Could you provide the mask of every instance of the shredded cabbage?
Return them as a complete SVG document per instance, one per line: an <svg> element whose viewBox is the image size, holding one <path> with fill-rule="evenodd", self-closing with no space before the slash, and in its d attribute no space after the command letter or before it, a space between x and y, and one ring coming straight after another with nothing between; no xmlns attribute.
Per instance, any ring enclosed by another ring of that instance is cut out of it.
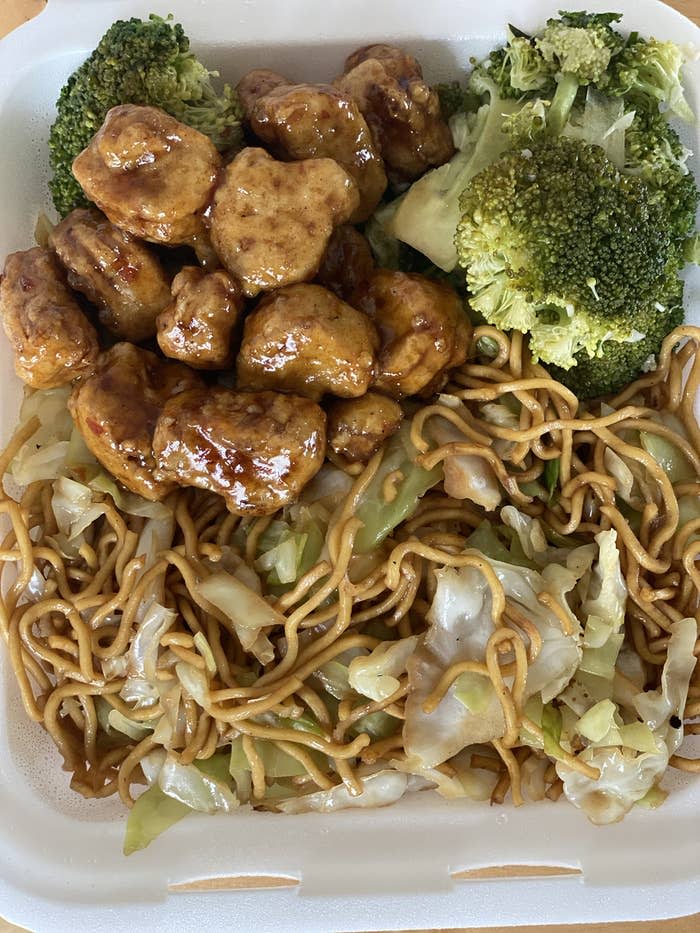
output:
<svg viewBox="0 0 700 933"><path fill-rule="evenodd" d="M445 493L455 499L471 501L490 512L494 511L501 502L501 489L492 467L483 457L466 454L455 454L445 458L442 464L444 475L443 482ZM428 423L426 432L436 445L440 446L455 442L468 442L467 438L455 425L443 418L433 417ZM461 416L468 414L464 405L456 400L453 396L441 395L437 402L455 411Z"/></svg>
<svg viewBox="0 0 700 933"><path fill-rule="evenodd" d="M565 795L576 806L581 808L594 823L610 823L622 819L635 803L644 800L657 785L667 768L669 759L681 743L683 736L681 714L685 706L690 681L696 662L693 652L698 633L696 620L689 618L670 624L671 635L661 678L661 687L653 691L639 693L634 704L643 722L623 724L615 705L608 702L597 711L595 706L579 720L578 726L595 735L599 734L605 725L609 725L608 733L580 753L580 759L600 770L600 778L597 782L559 761L555 766L563 782Z"/></svg>
<svg viewBox="0 0 700 933"><path fill-rule="evenodd" d="M197 593L227 616L232 622L244 650L252 652L262 664L268 664L274 658L274 649L263 629L278 626L284 627L284 617L270 606L260 595L236 577L224 571L220 571L212 574L206 579L197 584Z"/></svg>
<svg viewBox="0 0 700 933"><path fill-rule="evenodd" d="M102 470L93 478L89 482L89 487L99 493L108 494L112 499L119 510L131 515L156 519L166 519L171 512L166 505L160 502L152 502L119 486L111 476Z"/></svg>
<svg viewBox="0 0 700 933"><path fill-rule="evenodd" d="M362 792L359 796L353 796L344 784L340 784L328 790L280 801L276 804L283 813L328 812L350 808L373 808L391 805L397 801L406 793L409 783L407 775L395 770L382 770L361 778Z"/></svg>
<svg viewBox="0 0 700 933"><path fill-rule="evenodd" d="M393 642L382 642L368 655L359 656L351 661L348 670L349 686L358 693L376 701L385 700L398 689L400 676L405 672L408 660L415 650L418 642L418 636L412 636Z"/></svg>
<svg viewBox="0 0 700 933"><path fill-rule="evenodd" d="M55 479L65 473L65 464L73 423L67 408L67 401L70 394L70 386L62 386L56 388L26 392L19 414L20 428L36 416L40 423L37 430L20 449L11 464L10 470L16 483L23 486L35 481Z"/></svg>
<svg viewBox="0 0 700 933"><path fill-rule="evenodd" d="M485 712L491 703L493 691L490 679L484 675L474 672L464 672L455 680L454 691L455 698L465 706L471 713L478 714Z"/></svg>
<svg viewBox="0 0 700 933"><path fill-rule="evenodd" d="M128 702L134 702L137 708L154 705L159 699L163 686L156 676L160 639L170 629L177 619L177 613L164 607L156 602L152 602L139 624L132 640L127 656L127 676L125 684L121 691L122 698Z"/></svg>
<svg viewBox="0 0 700 933"><path fill-rule="evenodd" d="M273 743L262 739L253 739L254 746L264 765L266 777L275 779L298 776L307 773L303 765L293 757ZM241 772L251 771L251 765L243 749L243 736L237 736L231 744L229 767L230 774L234 777ZM318 752L309 752L317 761L325 760Z"/></svg>
<svg viewBox="0 0 700 933"><path fill-rule="evenodd" d="M190 807L166 794L155 784L138 797L130 811L127 819L123 849L124 855L129 855L136 851L146 848L151 842L176 823L192 812Z"/></svg>
<svg viewBox="0 0 700 933"><path fill-rule="evenodd" d="M513 505L503 507L500 514L504 525L514 531L517 535L523 552L528 559L532 560L541 555L547 550L547 541L541 525L537 518L532 518L520 512Z"/></svg>
<svg viewBox="0 0 700 933"><path fill-rule="evenodd" d="M474 770L470 767L472 754L466 751L449 760L451 775L435 768L424 767L419 760L410 756L404 759L390 761L393 768L412 776L414 782L409 784L408 791L413 792L428 788L433 789L441 796L447 799L455 799L466 798L477 801L484 801L489 799L497 781L497 776L492 773L481 770Z"/></svg>
<svg viewBox="0 0 700 933"><path fill-rule="evenodd" d="M52 499L52 509L59 529L67 538L69 542L79 537L92 523L105 514L106 508L103 503L95 502L91 488L61 475L54 483Z"/></svg>
<svg viewBox="0 0 700 933"><path fill-rule="evenodd" d="M108 726L136 741L141 741L146 735L153 731L153 726L130 719L126 717L116 709L111 709L107 717Z"/></svg>
<svg viewBox="0 0 700 933"><path fill-rule="evenodd" d="M642 446L662 468L673 484L697 479L695 471L679 447L664 437L649 431L639 431L639 437ZM654 420L673 430L682 437L687 439L686 431L681 419L669 412L664 412L663 417L659 414L652 416Z"/></svg>
<svg viewBox="0 0 700 933"><path fill-rule="evenodd" d="M442 470L439 465L428 471L417 464L418 452L410 440L410 423L404 422L397 432L386 442L381 463L375 475L360 499L354 514L364 523L355 539L355 551L360 554L365 554L377 548L396 526L409 517L415 510L421 497L442 479ZM390 501L384 499L385 479L397 471L402 475L393 487L396 496Z"/></svg>
<svg viewBox="0 0 700 933"><path fill-rule="evenodd" d="M185 805L190 809L211 814L219 811L228 813L239 806L239 802L235 795L227 785L194 765L182 765L173 754L168 753L158 775L158 785L163 793Z"/></svg>
<svg viewBox="0 0 700 933"><path fill-rule="evenodd" d="M505 724L501 706L492 687L488 707L478 714L471 712L455 695L455 684L451 687L433 712L425 713L423 705L446 669L455 663L468 660L483 661L488 640L493 630L490 591L483 575L473 567L468 566L460 569L446 568L436 571L437 587L428 617L430 628L408 660L407 668L411 690L405 703L404 744L407 755L415 760L421 768L432 768L452 757L468 745L490 741L503 735Z"/></svg>

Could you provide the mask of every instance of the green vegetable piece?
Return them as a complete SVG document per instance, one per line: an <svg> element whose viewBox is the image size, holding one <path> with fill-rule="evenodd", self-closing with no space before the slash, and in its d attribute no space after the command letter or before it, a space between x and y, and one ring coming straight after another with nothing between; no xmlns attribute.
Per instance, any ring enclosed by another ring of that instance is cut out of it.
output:
<svg viewBox="0 0 700 933"><path fill-rule="evenodd" d="M685 121L694 123L694 115L684 96L681 75L681 69L685 61L685 52L673 41L661 41L653 38L647 39L637 37L635 41L629 42L614 63L609 92L630 97L632 100L641 98L642 105L653 103L657 106L661 105Z"/></svg>
<svg viewBox="0 0 700 933"><path fill-rule="evenodd" d="M548 494L548 501L552 501L553 496L558 483L560 470L560 458L547 460L544 469L544 479Z"/></svg>
<svg viewBox="0 0 700 933"><path fill-rule="evenodd" d="M591 648L584 648L579 670L610 681L614 678L616 661L624 638L624 634L615 634L609 636L607 640L601 647Z"/></svg>
<svg viewBox="0 0 700 933"><path fill-rule="evenodd" d="M491 522L485 519L471 534L467 539L465 543L468 548L472 548L478 551L485 556L491 559L506 563L511 563L511 554L497 534Z"/></svg>
<svg viewBox="0 0 700 933"><path fill-rule="evenodd" d="M592 19L585 23L581 20L576 21L565 14L560 19L548 19L543 35L536 40L536 46L543 58L555 70L566 77L570 77L579 85L586 85L592 83L605 83L606 73L612 57L622 47L623 41L621 36L611 28L610 24Z"/></svg>
<svg viewBox="0 0 700 933"><path fill-rule="evenodd" d="M524 554L517 536L513 537L510 549L507 548L489 520L484 520L471 534L465 543L467 547L477 550L490 559L513 565L534 569L535 565Z"/></svg>
<svg viewBox="0 0 700 933"><path fill-rule="evenodd" d="M579 734L593 742L598 742L606 736L615 723L615 715L617 711L617 705L607 698L598 702L592 707L578 720L577 727Z"/></svg>
<svg viewBox="0 0 700 933"><path fill-rule="evenodd" d="M619 732L622 746L643 753L649 753L654 754L658 753L658 747L651 730L646 723L638 722L633 722L619 727Z"/></svg>
<svg viewBox="0 0 700 933"><path fill-rule="evenodd" d="M687 162L691 152L682 143L676 131L670 124L666 114L660 112L656 101L646 105L638 97L628 102L625 98L625 105L634 109L634 118L625 133L625 173L641 178L650 188L654 199L662 203L668 215L674 237L683 239L683 260L694 261L692 253L688 256L688 246L684 239L694 233L699 194L694 175L688 170Z"/></svg>
<svg viewBox="0 0 700 933"><path fill-rule="evenodd" d="M683 251L684 259L689 263L700 264L700 234L694 234L685 241Z"/></svg>
<svg viewBox="0 0 700 933"><path fill-rule="evenodd" d="M679 279L680 249L667 209L639 178L621 174L600 148L562 136L520 151L508 152L471 180L460 200L462 215L455 240L460 264L465 268L471 306L490 323L504 330L516 329L529 334L531 351L544 363L553 364L556 379L586 360L606 362L597 379L575 371L571 378L581 398L621 381L625 383L643 367L682 313L682 284ZM621 366L623 360L635 363L635 367Z"/></svg>
<svg viewBox="0 0 700 933"><path fill-rule="evenodd" d="M552 136L558 136L562 131L569 118L579 90L579 83L574 75L567 72L562 75L559 81L547 115L547 131Z"/></svg>
<svg viewBox="0 0 700 933"><path fill-rule="evenodd" d="M560 742L562 731L562 715L558 708L551 703L543 705L542 714L542 726L544 742L544 752L551 757L556 758L560 757L562 749L561 750Z"/></svg>
<svg viewBox="0 0 700 933"><path fill-rule="evenodd" d="M504 121L502 129L510 138L513 147L526 147L536 140L543 138L547 130L550 101L545 99L537 98L528 101L516 112L508 116Z"/></svg>
<svg viewBox="0 0 700 933"><path fill-rule="evenodd" d="M198 759L194 761L194 766L203 773L229 787L231 783L229 769L229 763L230 757L228 753L224 752L218 752L206 759Z"/></svg>
<svg viewBox="0 0 700 933"><path fill-rule="evenodd" d="M654 785L640 800L636 801L637 806L648 809L656 809L663 803L664 803L668 796L668 792L663 790L658 785Z"/></svg>
<svg viewBox="0 0 700 933"><path fill-rule="evenodd" d="M164 794L158 786L154 785L137 798L128 815L123 846L123 851L126 856L145 848L156 838L192 811L188 806Z"/></svg>
<svg viewBox="0 0 700 933"><path fill-rule="evenodd" d="M327 692L336 699L341 700L354 694L349 682L349 673L348 666L336 660L330 660L321 666L315 673L317 677L321 680Z"/></svg>
<svg viewBox="0 0 700 933"><path fill-rule="evenodd" d="M360 554L366 554L380 545L396 526L413 514L421 497L442 479L442 469L439 465L428 471L416 463L418 452L410 440L410 424L406 421L386 445L382 461L375 475L362 496L355 514L364 523L355 540L355 551ZM395 497L388 503L384 498L384 480L397 469L404 477L394 484Z"/></svg>
<svg viewBox="0 0 700 933"><path fill-rule="evenodd" d="M489 706L494 695L493 686L489 678L481 674L470 672L464 672L456 679L454 690L454 697L472 713L476 714L483 713Z"/></svg>
<svg viewBox="0 0 700 933"><path fill-rule="evenodd" d="M696 479L696 473L680 449L670 441L660 435L645 431L639 431L642 446L662 468L672 483L684 482Z"/></svg>
<svg viewBox="0 0 700 933"><path fill-rule="evenodd" d="M474 71L480 76L487 75L496 85L500 97L504 99L525 97L550 92L554 86L554 75L556 68L546 61L537 47L534 40L515 27L509 25L507 45L491 52L486 61L476 66Z"/></svg>
<svg viewBox="0 0 700 933"><path fill-rule="evenodd" d="M304 714L298 718L284 717L279 717L279 724L285 728L289 728L312 733L320 736L324 734L323 730L315 718L308 714Z"/></svg>
<svg viewBox="0 0 700 933"><path fill-rule="evenodd" d="M468 88L462 86L459 81L454 80L450 82L439 83L433 88L437 92L443 117L446 121L456 114L466 112L474 112L478 109L480 102L479 97Z"/></svg>
<svg viewBox="0 0 700 933"><path fill-rule="evenodd" d="M265 770L266 776L270 778L283 778L307 774L306 770L300 762L271 742L261 739L253 739L256 750L262 760ZM232 741L230 757L227 767L227 780L230 780L229 771L231 776L242 771L250 771L251 767L242 745L243 737L239 736Z"/></svg>
<svg viewBox="0 0 700 933"><path fill-rule="evenodd" d="M379 740L390 736L397 732L400 728L400 724L398 720L382 710L367 715L358 720L352 727L350 731L353 735L358 735L364 733L368 734L373 740Z"/></svg>
<svg viewBox="0 0 700 933"><path fill-rule="evenodd" d="M542 721L543 704L540 693L536 693L526 701L524 708L524 714L531 722L541 727ZM543 742L537 734L530 731L524 724L520 730L520 741L529 747L543 749Z"/></svg>

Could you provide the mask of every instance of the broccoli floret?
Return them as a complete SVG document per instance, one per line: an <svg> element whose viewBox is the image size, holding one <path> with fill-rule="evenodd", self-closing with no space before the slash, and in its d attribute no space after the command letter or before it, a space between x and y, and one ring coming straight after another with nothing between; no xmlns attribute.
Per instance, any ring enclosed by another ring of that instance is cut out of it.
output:
<svg viewBox="0 0 700 933"><path fill-rule="evenodd" d="M560 19L548 19L544 32L536 41L537 48L546 62L550 63L556 71L573 75L581 86L600 82L606 72L612 56L623 47L623 39L610 25L609 15L597 16L589 16L585 14L563 14Z"/></svg>
<svg viewBox="0 0 700 933"><path fill-rule="evenodd" d="M434 90L437 92L443 117L446 121L457 113L475 113L481 103L479 97L467 87L463 87L457 80L449 82L441 83L434 86Z"/></svg>
<svg viewBox="0 0 700 933"><path fill-rule="evenodd" d="M638 321L667 296L677 276L678 254L663 205L651 199L645 182L619 173L600 148L561 136L524 150L506 153L471 180L460 201L462 216L455 239L460 265L464 267L472 306L496 327L529 332L533 357L569 370L581 349L596 357L610 340L626 341L638 334Z"/></svg>
<svg viewBox="0 0 700 933"><path fill-rule="evenodd" d="M476 65L475 71L484 73L496 86L500 97L504 99L523 97L554 90L554 69L545 60L537 48L534 40L510 25L506 45L491 52L485 62Z"/></svg>
<svg viewBox="0 0 700 933"><path fill-rule="evenodd" d="M543 137L547 126L547 113L550 103L547 99L536 98L525 103L520 110L512 114L504 119L502 129L510 138L513 146L527 146L535 140Z"/></svg>
<svg viewBox="0 0 700 933"><path fill-rule="evenodd" d="M101 125L108 109L123 102L160 107L176 118L206 134L219 149L224 150L240 144L242 108L234 91L227 84L219 97L212 86L211 76L217 74L207 70L189 50L189 41L180 25L153 15L146 22L136 18L114 23L105 34L92 54L70 77L61 91L57 104L57 118L51 129L49 139L50 163L53 174L50 187L56 209L63 215L87 201L72 173L72 161L88 144Z"/></svg>
<svg viewBox="0 0 700 933"><path fill-rule="evenodd" d="M557 85L552 101L549 119L549 130L552 135L558 135L566 123L580 88L592 84L602 88L607 82L609 66L612 58L624 45L624 38L609 25L621 18L616 14L560 13L559 19L548 19L544 32L536 41L536 46L542 57L556 75Z"/></svg>
<svg viewBox="0 0 700 933"><path fill-rule="evenodd" d="M576 365L567 371L558 367L549 367L551 375L569 388L581 399L585 399L614 394L643 373L655 368L658 354L664 338L676 327L683 323L682 284L679 280L681 290L673 307L669 310L657 311L649 316L644 328L645 336L641 339L628 342L606 342L603 346L603 356L591 357L583 350L576 355Z"/></svg>
<svg viewBox="0 0 700 933"><path fill-rule="evenodd" d="M563 11L559 10L560 20L550 20L555 23L559 21L570 27L586 28L597 27L608 34L608 41L621 47L624 43L623 37L612 29L612 24L620 22L623 14L613 12L603 13L591 13L584 11Z"/></svg>
<svg viewBox="0 0 700 933"><path fill-rule="evenodd" d="M640 97L648 106L649 101L662 106L687 122L694 122L694 115L684 96L680 73L685 60L684 52L675 42L637 38L625 47L613 64L608 93L627 96L632 100Z"/></svg>
<svg viewBox="0 0 700 933"><path fill-rule="evenodd" d="M510 71L510 85L515 90L521 92L541 91L552 85L552 69L548 67L541 53L531 40L521 36L515 36L511 33L506 51L506 58Z"/></svg>
<svg viewBox="0 0 700 933"><path fill-rule="evenodd" d="M625 173L642 178L649 187L651 198L662 203L668 215L673 235L678 238L685 238L694 230L699 194L695 180L686 163L691 153L684 147L675 131L655 104L648 107L639 106L625 136Z"/></svg>

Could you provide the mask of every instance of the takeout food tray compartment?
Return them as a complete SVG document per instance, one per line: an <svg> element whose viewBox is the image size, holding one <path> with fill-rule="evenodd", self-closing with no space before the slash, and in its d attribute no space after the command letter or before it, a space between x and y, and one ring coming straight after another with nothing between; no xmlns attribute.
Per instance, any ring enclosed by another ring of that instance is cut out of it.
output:
<svg viewBox="0 0 700 933"><path fill-rule="evenodd" d="M121 854L124 815L119 801L85 801L71 791L49 737L25 716L3 648L0 652L0 914L38 931L110 931L138 929L321 930L381 930L472 925L585 922L677 916L700 910L700 865L697 859L700 782L669 774L663 785L675 790L659 811L634 810L623 823L598 829L566 802L497 807L466 801L446 802L430 792L414 795L387 809L287 816L240 811L229 817L188 817L143 851L126 858ZM37 213L48 208L47 136L59 87L116 18L173 13L183 24L198 56L232 82L251 67L270 67L301 80L328 81L339 72L346 54L369 41L387 41L405 46L419 58L430 81L461 76L471 55L481 57L504 39L506 22L533 30L562 5L544 0L493 0L488 4L455 0L213 0L50 0L46 11L0 44L0 255L31 246ZM700 31L677 13L653 0L583 3L588 10L624 12L623 27L700 47ZM16 417L21 393L5 339L0 340L0 441L6 442ZM560 866L572 872L552 877L476 878L468 872L488 866ZM688 272L687 319L700 324L700 272ZM686 66L687 95L696 110L700 102L700 63ZM700 137L697 126L686 130L685 142L698 153ZM207 881L206 893L192 891L192 882Z"/></svg>

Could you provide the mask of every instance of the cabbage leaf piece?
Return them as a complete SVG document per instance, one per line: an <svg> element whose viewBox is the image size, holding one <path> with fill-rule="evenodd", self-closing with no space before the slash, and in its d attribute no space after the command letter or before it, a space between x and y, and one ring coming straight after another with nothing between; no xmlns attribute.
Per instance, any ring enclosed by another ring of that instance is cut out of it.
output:
<svg viewBox="0 0 700 933"><path fill-rule="evenodd" d="M406 671L408 661L418 645L418 636L411 636L391 642L382 642L368 655L359 656L349 663L349 685L356 692L375 701L385 700L398 689L400 676Z"/></svg>
<svg viewBox="0 0 700 933"><path fill-rule="evenodd" d="M359 796L353 796L344 784L339 784L328 790L324 790L302 796L279 801L276 806L284 813L329 812L350 808L374 808L391 805L400 799L406 792L409 786L409 779L407 775L394 770L385 769L359 779L363 789Z"/></svg>
<svg viewBox="0 0 700 933"><path fill-rule="evenodd" d="M446 568L436 571L437 587L428 617L430 628L407 663L411 689L405 705L404 743L407 755L416 759L423 767L432 768L452 757L469 745L488 742L503 735L505 726L502 708L491 683L479 685L460 677L451 686L434 711L425 713L424 704L449 666L464 661L484 662L488 640L494 632L491 592L483 574L473 566ZM573 589L589 565L588 561L569 561L574 569L558 565L540 573L529 568L488 559L506 595L537 628L542 642L538 656L528 668L525 698L537 694L547 704L565 687L578 667L581 657L581 627L566 601L566 594ZM573 620L571 634L566 634L555 614L538 600L538 595L547 591L565 605Z"/></svg>
<svg viewBox="0 0 700 933"><path fill-rule="evenodd" d="M600 778L596 781L572 769L560 761L556 763L557 772L563 782L565 795L576 806L583 810L592 822L599 824L613 823L622 819L635 803L646 798L659 782L667 768L670 756L678 749L683 737L682 719L690 681L696 662L693 652L698 633L696 620L689 618L672 623L666 661L662 670L661 685L657 690L638 693L635 706L644 722L633 725L651 730L655 747L653 751L636 751L632 743L610 746L591 745L580 753L580 759L600 770Z"/></svg>

